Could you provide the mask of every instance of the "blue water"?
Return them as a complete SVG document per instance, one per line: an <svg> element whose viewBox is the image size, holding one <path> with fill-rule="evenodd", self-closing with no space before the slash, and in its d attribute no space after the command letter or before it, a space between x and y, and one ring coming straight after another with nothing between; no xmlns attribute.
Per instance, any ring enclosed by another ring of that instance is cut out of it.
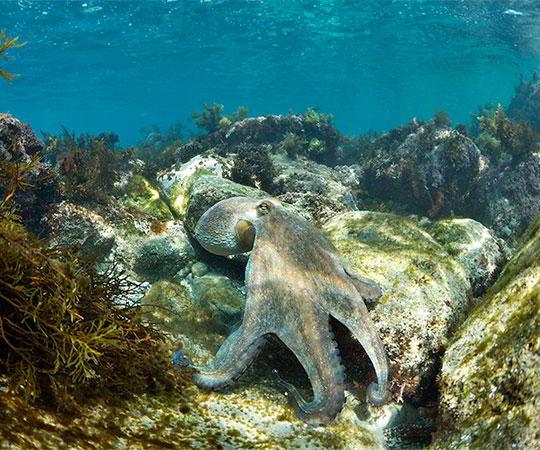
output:
<svg viewBox="0 0 540 450"><path fill-rule="evenodd" d="M220 102L230 111L242 104L254 114L300 112L310 105L333 114L340 131L355 135L371 129L384 130L401 124L415 116L425 119L438 110L447 110L455 123L468 121L480 104L508 102L522 75L529 77L540 65L540 1L479 1L286 0L70 1L0 0L0 28L29 42L25 47L11 52L12 58L2 66L21 75L12 83L0 83L0 111L8 111L31 124L35 129L56 132L62 125L80 132L116 131L125 145L139 141L141 128L156 124L163 128L181 120L189 124L191 113L205 102Z"/></svg>

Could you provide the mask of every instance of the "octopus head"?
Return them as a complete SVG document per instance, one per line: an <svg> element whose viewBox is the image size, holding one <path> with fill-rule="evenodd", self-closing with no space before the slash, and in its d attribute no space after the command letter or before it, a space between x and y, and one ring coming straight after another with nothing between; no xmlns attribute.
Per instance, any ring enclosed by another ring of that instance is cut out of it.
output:
<svg viewBox="0 0 540 450"><path fill-rule="evenodd" d="M272 199L255 199L243 197L234 197L220 201L206 211L198 221L194 231L194 238L208 251L215 254L225 256L249 252L253 247L257 230L263 218L272 212L274 207L280 205L279 201Z"/></svg>

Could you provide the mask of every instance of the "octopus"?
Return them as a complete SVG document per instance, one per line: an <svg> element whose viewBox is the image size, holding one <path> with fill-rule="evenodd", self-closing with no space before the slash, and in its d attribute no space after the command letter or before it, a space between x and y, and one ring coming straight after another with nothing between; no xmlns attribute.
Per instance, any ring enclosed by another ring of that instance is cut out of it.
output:
<svg viewBox="0 0 540 450"><path fill-rule="evenodd" d="M194 369L193 382L203 389L216 390L231 386L246 370L262 348L270 335L274 335L293 352L308 376L312 390L311 399L305 399L293 385L282 380L296 406L298 416L309 424L317 426L330 423L342 409L345 401L345 372L330 325L330 316L342 323L360 343L370 359L378 381L370 383L367 389L367 400L374 405L381 405L387 400L389 372L385 350L363 300L375 301L382 293L376 283L355 273L339 256L336 249L321 231L277 200L270 198L260 200L242 197L233 197L219 202L206 211L195 225L194 236L204 249L214 254L226 256L250 252L245 275L247 297L241 325L224 342L209 365Z"/></svg>

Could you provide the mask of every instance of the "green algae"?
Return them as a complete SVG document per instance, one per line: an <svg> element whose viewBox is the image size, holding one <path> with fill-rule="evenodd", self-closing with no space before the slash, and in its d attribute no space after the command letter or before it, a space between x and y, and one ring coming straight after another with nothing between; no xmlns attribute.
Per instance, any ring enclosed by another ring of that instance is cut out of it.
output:
<svg viewBox="0 0 540 450"><path fill-rule="evenodd" d="M140 175L134 175L129 181L126 189L125 202L127 205L144 212L158 220L173 220L174 217L166 203L162 199L159 190L150 183L147 179Z"/></svg>
<svg viewBox="0 0 540 450"><path fill-rule="evenodd" d="M444 359L440 386L441 392L441 429L439 438L434 445L435 449L482 448L531 448L540 437L540 425L537 412L540 405L540 229L537 221L526 234L527 240L519 251L506 266L498 281L488 292L483 300L473 311L455 335Z"/></svg>

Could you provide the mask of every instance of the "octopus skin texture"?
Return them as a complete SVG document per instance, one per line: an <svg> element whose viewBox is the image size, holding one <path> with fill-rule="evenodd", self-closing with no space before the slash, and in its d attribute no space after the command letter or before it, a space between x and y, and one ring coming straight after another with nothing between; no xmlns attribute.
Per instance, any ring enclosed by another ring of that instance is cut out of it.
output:
<svg viewBox="0 0 540 450"><path fill-rule="evenodd" d="M242 323L225 341L210 364L195 371L192 381L201 388L216 390L232 385L245 371L261 349L269 335L275 335L293 352L305 370L312 386L312 400L305 400L292 385L284 382L296 404L297 413L305 421L314 425L329 424L342 409L345 399L345 374L329 323L330 315L346 326L366 351L376 372L377 382L369 384L367 396L369 402L376 405L384 403L388 396L388 365L385 351L363 300L374 300L380 296L380 289L374 282L355 273L338 257L336 249L318 229L275 199L256 199L235 197L219 202L206 211L198 221L193 235L206 251L223 256L251 252L246 269L247 298Z"/></svg>

